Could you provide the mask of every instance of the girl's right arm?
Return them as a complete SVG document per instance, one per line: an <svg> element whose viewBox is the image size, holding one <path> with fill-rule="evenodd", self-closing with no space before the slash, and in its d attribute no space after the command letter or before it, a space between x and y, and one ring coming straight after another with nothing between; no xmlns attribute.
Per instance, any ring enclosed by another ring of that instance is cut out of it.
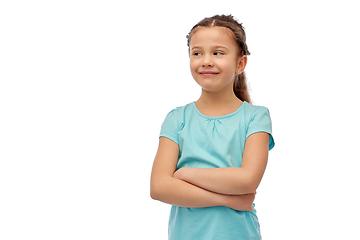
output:
<svg viewBox="0 0 360 240"><path fill-rule="evenodd" d="M153 165L151 177L151 189L150 193L152 198L166 203L182 207L198 208L202 207L225 206L241 211L251 211L252 207L251 206L255 198L255 194L235 195L225 195L212 192L206 190L181 180L173 177L177 163L179 151L179 146L171 140L165 137L160 137L159 146Z"/></svg>

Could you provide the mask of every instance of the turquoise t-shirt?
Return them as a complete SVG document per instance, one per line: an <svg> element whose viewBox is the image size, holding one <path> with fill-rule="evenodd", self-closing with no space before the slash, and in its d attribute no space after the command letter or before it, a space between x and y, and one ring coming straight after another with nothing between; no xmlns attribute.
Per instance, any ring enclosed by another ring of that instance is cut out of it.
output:
<svg viewBox="0 0 360 240"><path fill-rule="evenodd" d="M179 145L180 151L177 164L177 169L184 167L210 168L229 167L241 167L246 138L252 134L258 132L266 132L270 134L269 151L274 147L274 141L272 135L272 128L271 121L268 109L264 107L252 105L244 101L238 110L228 115L217 117L209 117L202 114L197 108L194 102L181 107L177 108L168 113L161 127L160 136L167 137ZM242 239L251 240L256 240L261 239L260 229L255 208L252 212L242 211L237 211L227 207L188 208L172 206L169 222L169 240L238 240Z"/></svg>

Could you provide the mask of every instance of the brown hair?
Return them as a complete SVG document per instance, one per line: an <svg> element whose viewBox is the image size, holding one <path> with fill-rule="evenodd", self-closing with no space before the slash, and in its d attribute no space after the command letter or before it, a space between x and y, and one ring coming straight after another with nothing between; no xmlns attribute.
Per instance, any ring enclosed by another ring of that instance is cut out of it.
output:
<svg viewBox="0 0 360 240"><path fill-rule="evenodd" d="M191 30L187 36L187 44L189 48L190 46L191 36L195 31L197 27L213 27L215 26L220 27L224 27L230 29L234 35L234 39L237 44L239 52L238 53L240 57L244 55L250 55L246 42L246 35L243 26L234 19L232 15L216 15L209 18L205 18L194 26ZM234 82L233 89L235 94L240 100L245 101L251 104L251 99L248 92L246 78L244 70L241 74L236 74Z"/></svg>

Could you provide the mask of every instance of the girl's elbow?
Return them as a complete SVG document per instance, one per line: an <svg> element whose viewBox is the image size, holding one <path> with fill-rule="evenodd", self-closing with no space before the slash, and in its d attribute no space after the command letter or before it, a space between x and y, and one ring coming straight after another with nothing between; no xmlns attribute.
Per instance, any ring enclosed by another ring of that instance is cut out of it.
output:
<svg viewBox="0 0 360 240"><path fill-rule="evenodd" d="M256 191L258 187L260 182L256 179L252 179L248 182L247 186L247 190L250 192L248 193L252 193Z"/></svg>
<svg viewBox="0 0 360 240"><path fill-rule="evenodd" d="M256 191L258 186L259 185L253 184L249 184L248 188L247 186L247 191L248 193L252 193Z"/></svg>
<svg viewBox="0 0 360 240"><path fill-rule="evenodd" d="M160 200L160 202L163 196L165 192L166 194L166 183L167 181L163 179L156 179L158 180L151 181L150 188L150 194L151 198L155 200Z"/></svg>
<svg viewBox="0 0 360 240"><path fill-rule="evenodd" d="M154 200L159 200L159 198L158 198L156 193L155 192L151 190L150 193L150 197Z"/></svg>
<svg viewBox="0 0 360 240"><path fill-rule="evenodd" d="M150 187L150 197L155 200L156 200L156 193L153 188L154 187Z"/></svg>
<svg viewBox="0 0 360 240"><path fill-rule="evenodd" d="M152 181L150 187L150 197L155 200L159 200L159 194L160 196L159 192L160 192L158 184L157 184Z"/></svg>
<svg viewBox="0 0 360 240"><path fill-rule="evenodd" d="M248 193L252 193L256 191L259 185L259 182L257 180L250 177L249 177L242 187L242 192Z"/></svg>

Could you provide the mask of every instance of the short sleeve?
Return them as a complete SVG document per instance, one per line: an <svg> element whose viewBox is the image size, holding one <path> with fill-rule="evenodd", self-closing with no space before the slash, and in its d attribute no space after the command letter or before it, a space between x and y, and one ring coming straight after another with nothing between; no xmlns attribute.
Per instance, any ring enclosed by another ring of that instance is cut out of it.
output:
<svg viewBox="0 0 360 240"><path fill-rule="evenodd" d="M270 134L269 146L269 150L270 150L274 147L275 143L272 134L272 124L269 111L266 107L258 107L253 113L250 118L250 119L246 136L246 138L252 134L256 133L257 132L265 132Z"/></svg>
<svg viewBox="0 0 360 240"><path fill-rule="evenodd" d="M160 137L164 137L168 138L173 141L179 145L179 143L178 134L180 126L179 117L177 112L176 109L175 109L170 112L167 115L164 121L161 126L160 135Z"/></svg>

